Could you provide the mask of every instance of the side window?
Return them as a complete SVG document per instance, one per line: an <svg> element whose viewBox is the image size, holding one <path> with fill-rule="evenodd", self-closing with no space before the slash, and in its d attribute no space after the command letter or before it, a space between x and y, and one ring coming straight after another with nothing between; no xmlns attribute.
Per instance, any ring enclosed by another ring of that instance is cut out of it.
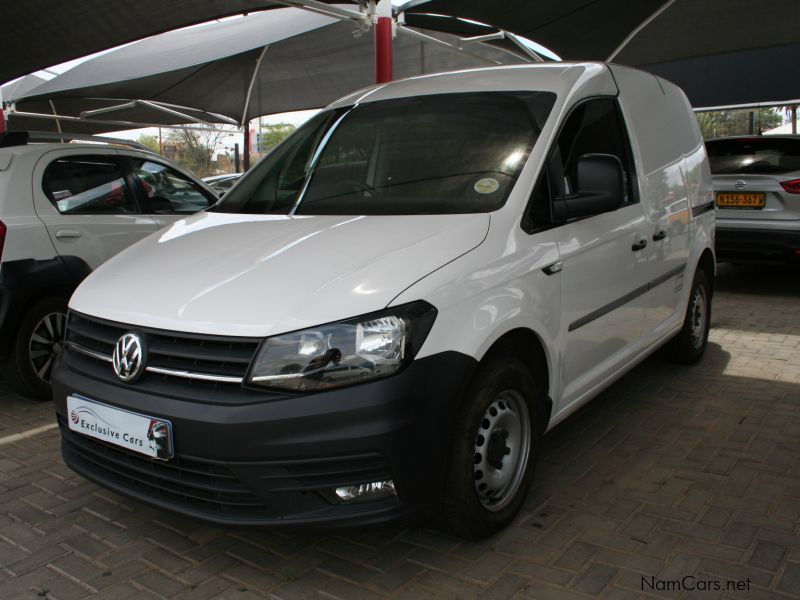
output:
<svg viewBox="0 0 800 600"><path fill-rule="evenodd" d="M638 201L635 182L635 174L629 138L615 98L599 98L583 102L572 111L552 148L547 162L532 196L523 224L528 231L552 225L552 198L576 193L577 159L588 154L609 154L617 157L622 165L624 178L624 206Z"/></svg>
<svg viewBox="0 0 800 600"><path fill-rule="evenodd" d="M161 214L191 214L207 208L214 203L215 199L210 198L202 187L176 170L160 163L138 159L132 159L133 169L139 180L149 203L149 211Z"/></svg>
<svg viewBox="0 0 800 600"><path fill-rule="evenodd" d="M96 156L72 156L54 160L45 171L42 183L44 193L61 214L124 214L138 212L119 164L112 157Z"/></svg>

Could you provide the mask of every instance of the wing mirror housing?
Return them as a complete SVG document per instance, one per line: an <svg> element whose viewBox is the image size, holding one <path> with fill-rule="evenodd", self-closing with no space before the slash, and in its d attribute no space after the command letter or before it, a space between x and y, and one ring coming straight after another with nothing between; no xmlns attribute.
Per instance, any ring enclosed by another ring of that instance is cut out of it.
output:
<svg viewBox="0 0 800 600"><path fill-rule="evenodd" d="M576 189L575 193L555 197L553 204L553 217L558 222L563 222L578 218L586 217L616 210L623 204L625 196L624 189L624 174L621 162L618 157L608 154L587 154L579 157L577 164Z"/></svg>

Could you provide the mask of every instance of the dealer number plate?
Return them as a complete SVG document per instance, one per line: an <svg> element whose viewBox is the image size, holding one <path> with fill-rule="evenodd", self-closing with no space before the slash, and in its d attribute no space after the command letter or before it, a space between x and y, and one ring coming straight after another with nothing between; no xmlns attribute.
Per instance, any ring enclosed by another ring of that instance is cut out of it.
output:
<svg viewBox="0 0 800 600"><path fill-rule="evenodd" d="M116 408L75 395L69 395L67 399L68 425L71 430L84 435L89 436L156 459L167 460L173 457L172 425L169 421Z"/></svg>

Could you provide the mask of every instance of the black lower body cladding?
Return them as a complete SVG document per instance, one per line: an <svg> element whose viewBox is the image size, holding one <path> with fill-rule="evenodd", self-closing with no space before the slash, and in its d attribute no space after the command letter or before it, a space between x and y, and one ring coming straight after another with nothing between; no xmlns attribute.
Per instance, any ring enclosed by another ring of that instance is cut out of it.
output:
<svg viewBox="0 0 800 600"><path fill-rule="evenodd" d="M185 515L217 524L331 530L409 519L440 505L454 414L477 362L458 352L446 352L413 361L403 372L390 377L344 388L305 395L265 395L265 401L233 405L202 402L141 392L134 386L99 379L72 369L63 359L56 367L53 383L55 406L62 434L62 450L65 462L81 475L122 494ZM170 420L173 426L175 457L168 461L159 461L74 432L67 427L66 397L72 394L134 412ZM397 495L362 502L344 503L335 496L335 488L390 479L394 482Z"/></svg>

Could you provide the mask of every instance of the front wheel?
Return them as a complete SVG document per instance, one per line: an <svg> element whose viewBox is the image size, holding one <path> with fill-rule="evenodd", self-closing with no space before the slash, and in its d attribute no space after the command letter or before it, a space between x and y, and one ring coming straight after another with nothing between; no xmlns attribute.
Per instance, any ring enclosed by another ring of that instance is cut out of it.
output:
<svg viewBox="0 0 800 600"><path fill-rule="evenodd" d="M463 538L484 538L502 529L513 520L523 503L529 488L545 425L542 421L542 401L539 388L528 370L517 360L505 357L492 360L479 367L454 429L443 507L443 517L447 528Z"/></svg>
<svg viewBox="0 0 800 600"><path fill-rule="evenodd" d="M50 399L51 393L50 380L55 360L63 345L65 332L67 307L65 298L49 298L36 303L21 320L12 348L11 354L0 366L0 371L5 382L21 395L40 400Z"/></svg>
<svg viewBox="0 0 800 600"><path fill-rule="evenodd" d="M679 333L668 343L667 350L669 359L679 364L694 364L701 359L707 346L711 316L711 302L712 298L711 287L708 274L700 268L696 273L693 281L683 327Z"/></svg>

